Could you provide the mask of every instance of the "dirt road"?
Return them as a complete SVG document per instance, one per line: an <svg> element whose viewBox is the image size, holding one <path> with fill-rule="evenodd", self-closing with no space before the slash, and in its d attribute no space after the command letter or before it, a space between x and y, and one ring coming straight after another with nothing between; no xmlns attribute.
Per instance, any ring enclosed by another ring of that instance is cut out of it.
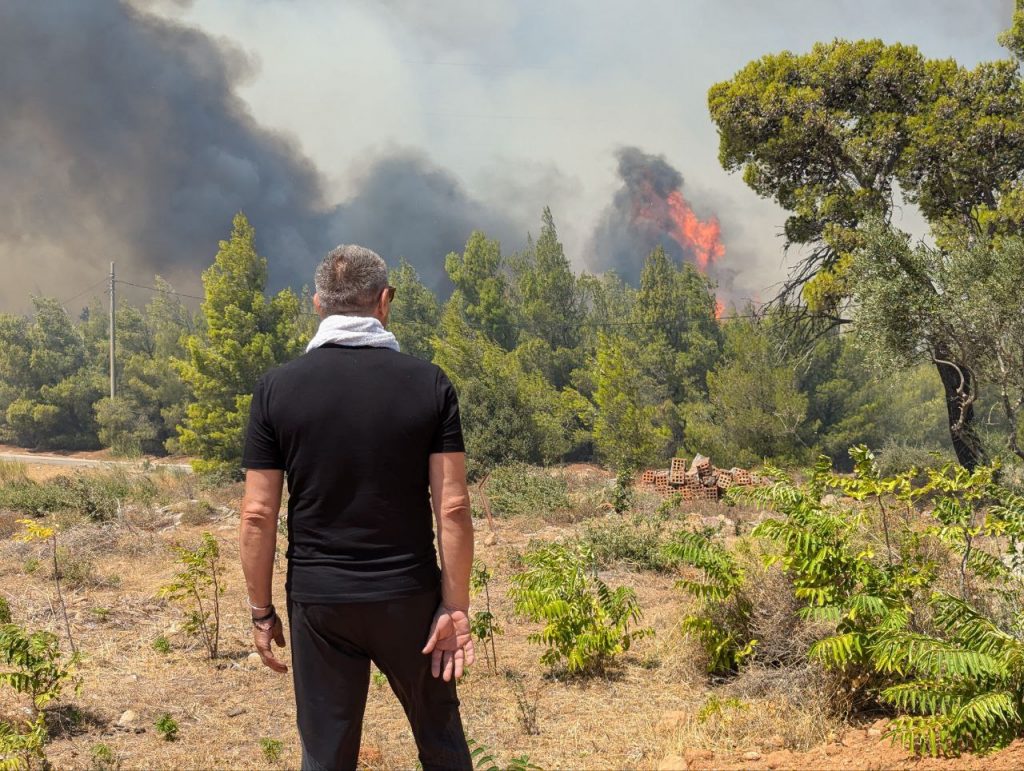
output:
<svg viewBox="0 0 1024 771"><path fill-rule="evenodd" d="M71 467L86 467L99 468L117 465L128 466L141 469L146 461L111 459L102 459L83 457L72 455L67 456L35 453L0 452L0 461ZM188 473L192 473L191 465L184 463L158 462L151 462L152 466Z"/></svg>

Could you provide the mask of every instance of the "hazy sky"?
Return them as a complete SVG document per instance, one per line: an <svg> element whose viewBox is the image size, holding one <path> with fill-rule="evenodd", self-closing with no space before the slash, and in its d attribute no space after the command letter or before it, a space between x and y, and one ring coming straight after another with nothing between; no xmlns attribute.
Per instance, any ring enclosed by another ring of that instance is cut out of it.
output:
<svg viewBox="0 0 1024 771"><path fill-rule="evenodd" d="M1010 20L1012 0L516 0L3 0L0 4L0 178L0 310L26 310L28 293L44 293L83 303L115 259L125 280L148 283L158 271L191 293L238 209L253 217L274 285L307 283L317 256L338 241L361 240L391 261L405 253L436 286L446 250L459 247L471 227L483 227L514 250L538 227L542 207L549 204L574 265L586 268L595 229L619 185L616 152L627 145L665 159L684 175L683 192L700 217L718 216L727 250L721 266L735 275L734 299L769 296L786 269L779 231L786 215L718 167L716 134L707 114L706 90L761 55L782 50L806 51L818 40L879 37L918 45L929 57L953 57L966 65L1007 55L994 40ZM909 211L900 224L917 230L920 221Z"/></svg>
<svg viewBox="0 0 1024 771"><path fill-rule="evenodd" d="M953 57L966 64L1006 55L994 39L1010 18L1012 0L635 0L626 3L613 0L351 0L196 0L182 17L229 42L248 55L253 70L240 91L260 122L292 134L327 178L331 194L344 199L368 159L397 147L418 149L455 174L477 198L508 208L517 222L537 223L541 205L550 204L570 254L579 266L595 219L616 188L614 149L627 144L664 156L684 174L684 192L701 215L717 214L721 221L729 265L738 271L737 284L755 294L781 276L784 258L778 233L785 215L773 204L761 200L717 164L717 137L706 108L706 90L757 56L785 49L804 51L820 39L873 37L916 44L930 57Z"/></svg>

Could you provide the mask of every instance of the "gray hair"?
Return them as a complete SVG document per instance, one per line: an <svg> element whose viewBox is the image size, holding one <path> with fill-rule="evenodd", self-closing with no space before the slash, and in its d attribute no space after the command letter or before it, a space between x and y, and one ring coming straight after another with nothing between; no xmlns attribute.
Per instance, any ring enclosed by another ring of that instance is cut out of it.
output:
<svg viewBox="0 0 1024 771"><path fill-rule="evenodd" d="M375 306L380 294L388 286L388 270L385 262L376 252L358 245L339 245L329 252L316 269L314 282L321 306L321 312L325 315L353 313L370 313Z"/></svg>

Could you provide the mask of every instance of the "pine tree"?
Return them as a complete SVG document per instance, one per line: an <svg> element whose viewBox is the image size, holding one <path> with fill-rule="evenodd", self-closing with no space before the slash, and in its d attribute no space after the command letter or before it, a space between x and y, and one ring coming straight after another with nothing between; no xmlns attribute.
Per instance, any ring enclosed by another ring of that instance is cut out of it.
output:
<svg viewBox="0 0 1024 771"><path fill-rule="evenodd" d="M583 317L583 308L575 277L558 236L550 208L545 207L542 216L542 226L539 238L529 247L517 265L516 286L523 325L528 333L543 340L553 349L575 347L579 341L579 327Z"/></svg>
<svg viewBox="0 0 1024 771"><path fill-rule="evenodd" d="M716 318L716 299L709 281L690 264L676 265L659 245L646 259L630 317L634 338L643 344L651 356L661 360L656 367L663 372L673 400L680 401L706 391L706 375L719 357L722 344L721 330Z"/></svg>
<svg viewBox="0 0 1024 771"><path fill-rule="evenodd" d="M398 269L391 274L391 282L397 290L391 309L389 328L395 335L403 352L431 361L434 354L432 340L436 334L440 316L440 308L436 297L432 291L422 284L416 271L412 265L402 258Z"/></svg>
<svg viewBox="0 0 1024 771"><path fill-rule="evenodd" d="M658 399L657 385L641 366L640 355L637 345L622 335L600 333L596 361L594 402L596 406L593 435L595 448L599 456L620 469L634 470L657 461L665 456L672 433Z"/></svg>
<svg viewBox="0 0 1024 771"><path fill-rule="evenodd" d="M752 465L769 458L788 463L806 461L815 427L807 421L808 397L798 390L793 363L780 353L765 326L744 321L734 321L729 324L724 358L707 377L709 392L707 401L695 401L686 407L686 442L691 449L711 455L723 464Z"/></svg>
<svg viewBox="0 0 1024 771"><path fill-rule="evenodd" d="M499 344L506 350L510 350L515 346L517 335L510 301L510 292L499 242L488 238L481 231L473 231L462 254L454 252L448 254L445 263L446 271L456 287L465 318L472 328L482 332L491 340Z"/></svg>
<svg viewBox="0 0 1024 771"><path fill-rule="evenodd" d="M202 273L205 295L201 310L203 329L185 339L185 358L175 360L179 373L193 393L194 401L187 406L185 420L178 428L180 450L196 456L196 470L236 472L240 461L243 435L253 388L260 376L269 369L301 353L300 320L301 299L288 288L269 299L264 294L267 275L267 261L255 251L255 231L243 214L235 215L230 241L221 241L213 265Z"/></svg>
<svg viewBox="0 0 1024 771"><path fill-rule="evenodd" d="M155 282L156 293L144 311L125 305L117 311L118 338L117 353L118 393L114 400L106 396L94 405L101 443L119 453L132 455L142 452L159 454L177 448L177 426L184 420L189 391L176 368L167 366L168 361L185 356L184 338L193 332L195 321L192 314L175 294L170 284L157 275ZM98 308L91 312L86 325L98 340L93 347L101 348L96 355L102 370L107 354L107 314Z"/></svg>

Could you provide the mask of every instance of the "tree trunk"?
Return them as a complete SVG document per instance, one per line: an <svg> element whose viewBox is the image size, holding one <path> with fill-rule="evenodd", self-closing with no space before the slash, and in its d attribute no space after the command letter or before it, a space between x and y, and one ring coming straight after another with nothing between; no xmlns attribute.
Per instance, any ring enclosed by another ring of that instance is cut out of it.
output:
<svg viewBox="0 0 1024 771"><path fill-rule="evenodd" d="M962 366L955 366L940 354L935 362L944 390L950 434L955 454L959 463L971 472L986 461L986 457L974 424L974 390L976 386L970 370Z"/></svg>

